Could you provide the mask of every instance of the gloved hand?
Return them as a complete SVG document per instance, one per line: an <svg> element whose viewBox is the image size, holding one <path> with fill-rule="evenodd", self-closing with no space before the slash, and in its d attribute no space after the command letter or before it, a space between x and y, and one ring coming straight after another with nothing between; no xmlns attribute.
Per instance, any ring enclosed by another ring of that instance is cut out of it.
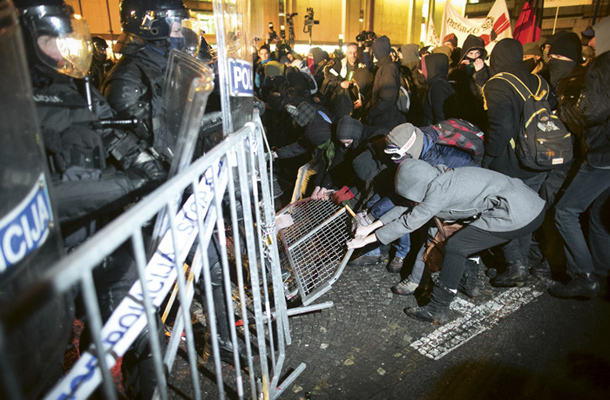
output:
<svg viewBox="0 0 610 400"><path fill-rule="evenodd" d="M353 194L347 186L345 186L340 189L331 195L331 200L337 204L342 204L342 203L351 199L355 197L354 196Z"/></svg>
<svg viewBox="0 0 610 400"><path fill-rule="evenodd" d="M139 163L131 167L127 172L127 174L137 190L138 189L145 187L149 190L153 190L166 181L167 177L167 172L158 160L152 160L141 163Z"/></svg>

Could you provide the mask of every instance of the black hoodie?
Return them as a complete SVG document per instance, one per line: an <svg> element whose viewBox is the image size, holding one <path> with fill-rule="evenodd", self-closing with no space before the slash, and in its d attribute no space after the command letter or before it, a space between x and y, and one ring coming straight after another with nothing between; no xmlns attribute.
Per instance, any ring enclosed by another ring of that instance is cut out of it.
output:
<svg viewBox="0 0 610 400"><path fill-rule="evenodd" d="M396 105L400 83L400 69L398 65L392 62L390 54L390 42L387 36L382 36L375 41L372 46L373 52L378 61L378 68L375 77L371 102L371 107L368 114L368 123L371 125L391 129L400 124L406 122L405 116L401 114Z"/></svg>
<svg viewBox="0 0 610 400"><path fill-rule="evenodd" d="M424 125L429 125L437 123L450 118L461 118L456 92L452 85L448 81L447 76L449 68L449 59L445 54L439 53L433 53L422 58L422 70L428 86L428 91L423 100L423 108L426 120Z"/></svg>
<svg viewBox="0 0 610 400"><path fill-rule="evenodd" d="M524 101L510 83L502 79L494 79L493 77L485 86L483 91L488 111L489 131L485 138L485 154L482 166L505 174L509 176L524 179L534 176L536 172L523 169L519 164L511 139L516 143L521 127L521 117L524 105ZM532 92L536 92L538 84L537 78L528 71L523 61L523 49L521 44L518 40L507 38L498 42L491 53L490 62L490 68L493 76L501 72L507 72L513 74L525 84Z"/></svg>

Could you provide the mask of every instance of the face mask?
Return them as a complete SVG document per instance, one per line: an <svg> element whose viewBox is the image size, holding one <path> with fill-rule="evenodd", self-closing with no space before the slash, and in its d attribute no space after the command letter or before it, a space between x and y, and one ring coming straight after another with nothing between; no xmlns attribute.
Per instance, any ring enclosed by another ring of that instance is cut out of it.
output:
<svg viewBox="0 0 610 400"><path fill-rule="evenodd" d="M385 150L384 151L385 154L389 155L391 159L394 163L399 164L404 160L407 158L410 158L410 155L405 153L405 151L401 148L393 144L388 144Z"/></svg>
<svg viewBox="0 0 610 400"><path fill-rule="evenodd" d="M184 37L169 37L170 44L169 48L170 52L173 49L181 50L185 47L186 43Z"/></svg>
<svg viewBox="0 0 610 400"><path fill-rule="evenodd" d="M531 58L526 60L525 59L524 63L529 72L532 72L535 68L537 64L535 59Z"/></svg>
<svg viewBox="0 0 610 400"><path fill-rule="evenodd" d="M550 78L551 84L554 88L560 80L564 77L569 74L576 65L576 61L572 61L560 60L555 58L551 58L549 62Z"/></svg>
<svg viewBox="0 0 610 400"><path fill-rule="evenodd" d="M313 75L315 68L314 60L313 56L308 56L307 60L307 64L309 68Z"/></svg>

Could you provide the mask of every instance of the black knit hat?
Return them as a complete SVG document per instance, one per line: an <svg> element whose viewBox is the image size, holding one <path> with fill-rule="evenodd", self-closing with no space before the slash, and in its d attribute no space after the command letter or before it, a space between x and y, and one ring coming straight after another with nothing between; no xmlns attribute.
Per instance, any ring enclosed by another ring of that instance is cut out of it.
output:
<svg viewBox="0 0 610 400"><path fill-rule="evenodd" d="M560 55L569 58L570 60L580 62L581 60L582 44L580 39L577 34L573 32L568 32L570 33L563 34L559 40L552 41L550 50L549 51L549 55L555 54L556 55Z"/></svg>

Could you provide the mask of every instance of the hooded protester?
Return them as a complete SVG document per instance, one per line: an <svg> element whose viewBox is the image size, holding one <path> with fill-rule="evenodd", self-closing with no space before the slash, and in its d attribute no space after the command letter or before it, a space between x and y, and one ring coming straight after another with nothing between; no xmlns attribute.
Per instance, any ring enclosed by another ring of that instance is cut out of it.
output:
<svg viewBox="0 0 610 400"><path fill-rule="evenodd" d="M453 82L460 104L462 112L461 118L465 119L473 123L486 132L488 124L487 117L484 107L481 89L490 77L489 70L484 61L487 56L487 52L485 48L485 43L482 38L472 35L468 35L461 50L461 58L457 67L452 69L449 74L448 79Z"/></svg>
<svg viewBox="0 0 610 400"><path fill-rule="evenodd" d="M419 69L420 65L420 58L417 44L407 44L402 46L401 45L402 61L401 72L407 83L410 94L410 106L406 116L407 122L410 122L417 126L424 125L422 103L421 99L426 92L425 79Z"/></svg>
<svg viewBox="0 0 610 400"><path fill-rule="evenodd" d="M520 253L519 244L516 239L535 230L542 222L545 206L543 200L520 181L495 172L480 168L467 167L449 170L443 165L434 167L421 160L405 160L399 168L396 177L396 193L416 204L408 212L406 207L396 207L385 214L377 221L367 226L359 227L356 232L356 238L347 243L348 248L358 248L374 242L388 243L405 234L420 228L436 216L439 220L462 221L465 226L448 238L445 247L445 256L439 278L434 284L431 301L426 306L406 309L407 315L417 320L442 324L448 322L450 304L455 296L467 262L467 257L489 248L503 245L507 252Z"/></svg>
<svg viewBox="0 0 610 400"><path fill-rule="evenodd" d="M505 174L509 176L524 179L535 176L537 172L523 169L520 165L513 147L510 142L517 140L520 129L521 117L524 105L523 99L513 88L510 83L501 79L494 79L487 82L483 90L487 108L490 127L485 142L485 154L482 166ZM499 41L493 49L490 59L490 71L492 76L505 71L515 76L525 84L532 92L536 92L538 85L537 78L530 74L523 62L523 49L521 44L518 40L506 38Z"/></svg>
<svg viewBox="0 0 610 400"><path fill-rule="evenodd" d="M335 186L343 186L332 198L338 203L354 198L365 189L365 180L360 179L358 175L354 173L354 169L363 168L367 168L368 165L358 165L354 160L358 155L366 151L371 147L373 141L384 138L389 132L387 129L363 125L360 121L349 116L343 116L337 124L336 137L340 144L336 150L333 162L325 179L321 182L321 186L330 189Z"/></svg>
<svg viewBox="0 0 610 400"><path fill-rule="evenodd" d="M321 87L324 80L324 68L329 58L328 53L319 47L315 47L310 49L307 58L307 64L316 82L317 87Z"/></svg>
<svg viewBox="0 0 610 400"><path fill-rule="evenodd" d="M391 47L389 38L385 35L375 40L372 46L373 53L378 62L378 69L375 76L371 104L368 114L367 120L370 125L391 129L400 124L406 122L405 116L399 111L396 104L400 85L400 69L398 65L392 61L390 53Z"/></svg>
<svg viewBox="0 0 610 400"><path fill-rule="evenodd" d="M514 148L514 144L519 138L523 116L524 102L521 96L507 80L491 78L483 89L488 111L490 128L485 140L485 153L482 166L522 180L527 186L543 195L549 209L552 204L567 175L570 164L545 171L534 171L522 167ZM509 286L522 285L526 282L528 268L525 261L528 257L532 274L550 285L551 272L550 267L538 244L542 232L537 232L534 242L530 236L521 238L523 248L531 247L529 254L525 253L521 259L510 259L505 256L508 266L506 272L495 277L491 283L497 286ZM510 73L523 82L532 93L536 93L539 85L538 78L530 73L523 62L523 51L521 43L514 39L503 39L495 46L491 56L491 72L495 75L502 72ZM531 244L526 246L527 241Z"/></svg>
<svg viewBox="0 0 610 400"><path fill-rule="evenodd" d="M542 59L542 52L540 46L538 42L534 42L530 43L523 44L523 61L530 73L539 75L549 83L550 78L548 66Z"/></svg>
<svg viewBox="0 0 610 400"><path fill-rule="evenodd" d="M309 153L313 159L312 168L316 171L316 175L313 180L313 184L315 188L314 195L318 193L321 183L324 179L333 161L335 154L335 147L331 137L331 129L332 121L328 111L323 107L303 100L298 106L290 105L286 106L287 111L292 117L295 123L304 129L303 134L296 141L292 143L274 150L272 154L274 158L284 159L295 157Z"/></svg>
<svg viewBox="0 0 610 400"><path fill-rule="evenodd" d="M425 125L434 124L450 118L460 118L460 107L456 92L450 83L447 78L449 67L449 60L445 54L434 53L422 58L422 73L425 77L428 88L427 94L423 100L423 108L426 120Z"/></svg>
<svg viewBox="0 0 610 400"><path fill-rule="evenodd" d="M372 146L354 159L354 169L359 177L364 180L370 175L375 176L383 174L383 176L393 175L396 168L404 161L410 159L420 159L433 166L441 164L453 168L478 165L469 154L457 148L439 143L439 133L434 126L429 126L418 128L409 123L396 126L386 137L383 152L379 152L378 146ZM379 192L379 201L374 202L370 208L370 214L375 218L379 218L396 205L404 203L404 199L399 198L393 191L387 189ZM388 271L394 273L400 273L404 260L411 248L410 234L406 234L395 243L396 251L394 257L387 266ZM352 261L349 265L367 265L386 258L377 252L369 253ZM423 268L411 275L409 282L416 283L410 294L417 288L423 272ZM397 294L408 294L402 292Z"/></svg>
<svg viewBox="0 0 610 400"><path fill-rule="evenodd" d="M583 89L578 102L571 102L572 115L580 118L586 150L585 159L580 166L577 173L556 205L555 223L564 241L567 271L573 279L565 285L560 285L549 290L551 295L562 298L589 297L596 296L601 291L598 279L607 285L609 277L610 237L608 226L608 206L610 202L610 102L608 96L610 92L610 18L606 17L593 27L596 37L590 41L595 47L597 55L586 72ZM589 209L589 241L585 239L579 217Z"/></svg>
<svg viewBox="0 0 610 400"><path fill-rule="evenodd" d="M367 111L370 107L369 105L372 98L374 80L374 76L368 68L358 68L353 74L351 82L353 83L351 88L356 96L353 105L353 109L351 116L362 121L365 121L367 116Z"/></svg>
<svg viewBox="0 0 610 400"><path fill-rule="evenodd" d="M419 54L419 46L416 44L406 44L401 46L402 61L402 65L413 71L413 69L417 67L420 59Z"/></svg>
<svg viewBox="0 0 610 400"><path fill-rule="evenodd" d="M584 81L587 68L580 63L581 59L581 49L580 40L575 33L570 32L564 36L562 40L553 44L549 50L550 58L549 66L551 79L551 90L554 94L557 101L557 110L560 118L573 134L582 136L580 129L581 123L580 118L574 120L570 112L572 105L571 103L575 103L579 100L581 92L584 86Z"/></svg>
<svg viewBox="0 0 610 400"><path fill-rule="evenodd" d="M550 59L548 64L550 73L550 79L551 91L555 88L560 80L572 72L582 61L582 46L577 34L572 32L556 33L562 38L559 40L553 40L549 52ZM581 75L585 72L581 70Z"/></svg>

